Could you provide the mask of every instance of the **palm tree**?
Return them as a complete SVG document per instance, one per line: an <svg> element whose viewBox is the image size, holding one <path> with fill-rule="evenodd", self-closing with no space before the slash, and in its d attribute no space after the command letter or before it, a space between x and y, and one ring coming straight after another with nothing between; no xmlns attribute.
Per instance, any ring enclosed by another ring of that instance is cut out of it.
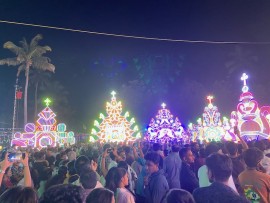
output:
<svg viewBox="0 0 270 203"><path fill-rule="evenodd" d="M30 76L29 74L30 82L30 86L33 86L35 90L34 97L35 108L34 111L34 118L33 116L34 120L37 116L38 97L38 92L39 88L43 88L43 89L49 85L49 82L51 77L51 73L42 71L42 70L37 69L39 70L34 70L30 71Z"/></svg>
<svg viewBox="0 0 270 203"><path fill-rule="evenodd" d="M38 42L42 39L42 35L38 34L31 41L29 45L25 39L24 38L21 42L20 40L21 47L14 44L13 42L9 41L5 43L3 47L15 53L16 57L12 58L9 58L0 60L0 65L16 66L20 66L18 68L17 77L20 75L21 71L25 71L25 77L26 77L24 93L24 122L26 125L27 121L27 102L28 90L29 72L30 68L37 69L44 71L48 71L53 72L55 71L55 66L49 62L52 61L47 57L43 56L47 51L51 51L51 48L48 46L42 46L38 45Z"/></svg>

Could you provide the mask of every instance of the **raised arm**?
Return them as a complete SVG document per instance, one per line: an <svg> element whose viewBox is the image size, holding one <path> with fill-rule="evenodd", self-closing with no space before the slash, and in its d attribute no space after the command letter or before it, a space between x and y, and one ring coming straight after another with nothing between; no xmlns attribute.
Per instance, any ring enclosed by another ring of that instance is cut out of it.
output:
<svg viewBox="0 0 270 203"><path fill-rule="evenodd" d="M243 150L244 150L248 149L248 145L247 144L244 140L245 139L242 139L241 135L240 137L240 132L237 126L235 126L234 129L234 133L239 139L243 148Z"/></svg>
<svg viewBox="0 0 270 203"><path fill-rule="evenodd" d="M1 168L0 177L0 188L1 186L3 177L7 168L12 165L12 163L8 161L8 153L6 153L5 158L1 163L0 161L0 170Z"/></svg>

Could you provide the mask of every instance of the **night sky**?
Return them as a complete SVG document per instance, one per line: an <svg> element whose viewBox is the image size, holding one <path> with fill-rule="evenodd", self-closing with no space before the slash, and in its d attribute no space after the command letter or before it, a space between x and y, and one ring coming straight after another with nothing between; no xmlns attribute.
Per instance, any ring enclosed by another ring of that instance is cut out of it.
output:
<svg viewBox="0 0 270 203"><path fill-rule="evenodd" d="M207 94L215 95L214 103L219 109L222 115L229 116L231 111L236 109L242 86L240 79L241 75L244 71L250 76L248 82L251 91L260 105L270 105L270 99L270 67L270 44L205 44L156 41L105 36L25 26L0 23L0 47L7 41L11 41L18 45L24 36L29 42L36 34L42 34L44 38L40 41L40 45L47 45L52 48L52 52L46 54L56 67L56 72L51 76L49 84L39 91L40 100L46 96L52 97L54 103L52 107L57 113L59 120L68 124L68 129L80 132L88 132L100 112L105 112L105 103L111 99L110 91L114 90L118 93L117 98L123 102L124 110L129 110L131 115L135 117L142 129L149 123L151 117L155 116L163 101L171 111L185 125L196 120L203 112ZM110 33L151 37L196 40L227 41L270 42L270 1L251 0L173 1L117 1L61 0L42 1L22 0L0 0L0 20L4 20ZM14 88L17 71L16 67L0 66L0 127L12 127ZM33 122L34 102L34 88L29 86L29 121ZM14 57L13 53L6 49L0 48L0 59ZM23 125L22 100L19 109L19 128ZM25 78L23 72L20 77L20 85L24 86ZM42 109L41 102L38 110Z"/></svg>

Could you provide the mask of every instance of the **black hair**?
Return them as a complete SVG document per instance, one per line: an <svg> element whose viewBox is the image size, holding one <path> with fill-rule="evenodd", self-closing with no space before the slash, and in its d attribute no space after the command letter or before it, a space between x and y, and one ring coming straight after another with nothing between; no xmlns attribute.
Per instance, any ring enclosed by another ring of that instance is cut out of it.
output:
<svg viewBox="0 0 270 203"><path fill-rule="evenodd" d="M172 146L172 152L179 152L180 150L180 146L175 144Z"/></svg>
<svg viewBox="0 0 270 203"><path fill-rule="evenodd" d="M188 191L181 189L170 189L167 193L163 202L166 203L195 203L195 201L193 197Z"/></svg>
<svg viewBox="0 0 270 203"><path fill-rule="evenodd" d="M68 170L69 169L65 166L63 165L59 167L58 171L58 175L65 177L66 177Z"/></svg>
<svg viewBox="0 0 270 203"><path fill-rule="evenodd" d="M77 173L74 164L75 166L75 160L70 161L67 165L67 167L69 175L75 175Z"/></svg>
<svg viewBox="0 0 270 203"><path fill-rule="evenodd" d="M3 203L16 203L14 202L23 203L38 203L38 198L37 194L33 188L29 187L16 186L16 187L11 188L4 192L0 197L0 202Z"/></svg>
<svg viewBox="0 0 270 203"><path fill-rule="evenodd" d="M154 164L159 166L159 169L162 169L163 165L163 160L162 158L158 153L154 152L149 152L151 153L147 153L144 158L145 158L146 161L152 161Z"/></svg>
<svg viewBox="0 0 270 203"><path fill-rule="evenodd" d="M110 190L113 190L116 186L114 182L114 177L116 173L117 169L117 167L114 167L110 168L105 178L106 181L105 186L107 188Z"/></svg>
<svg viewBox="0 0 270 203"><path fill-rule="evenodd" d="M98 188L91 191L91 193L87 196L86 201L86 203L111 203L113 198L114 198L114 193L111 191L105 188Z"/></svg>
<svg viewBox="0 0 270 203"><path fill-rule="evenodd" d="M120 183L122 178L127 174L127 170L123 168L117 168L114 178L114 180L116 188L113 189L113 192L116 192L116 189L119 188Z"/></svg>
<svg viewBox="0 0 270 203"><path fill-rule="evenodd" d="M248 167L257 167L258 163L262 160L264 156L262 151L255 147L251 147L253 148L250 148L243 152L243 157L245 162Z"/></svg>
<svg viewBox="0 0 270 203"><path fill-rule="evenodd" d="M84 166L84 165L89 164L90 164L90 161L86 156L82 155L80 156L76 159L76 160L74 164L75 168L76 171L79 176L82 171Z"/></svg>
<svg viewBox="0 0 270 203"><path fill-rule="evenodd" d="M184 160L184 157L187 155L188 151L191 151L191 148L187 147L183 147L185 148L180 149L179 153L181 160Z"/></svg>
<svg viewBox="0 0 270 203"><path fill-rule="evenodd" d="M158 143L154 143L152 149L153 147L153 151L157 151L162 149L162 146Z"/></svg>
<svg viewBox="0 0 270 203"><path fill-rule="evenodd" d="M235 143L231 141L226 143L226 148L228 152L231 156L236 155L236 154L238 151L238 144Z"/></svg>
<svg viewBox="0 0 270 203"><path fill-rule="evenodd" d="M63 184L65 179L66 178L62 175L57 174L57 175L52 176L46 183L45 185L45 189L44 189L45 191L51 187L56 185Z"/></svg>
<svg viewBox="0 0 270 203"><path fill-rule="evenodd" d="M220 148L216 143L211 143L207 145L205 149L205 155L207 158L210 154L218 152Z"/></svg>
<svg viewBox="0 0 270 203"><path fill-rule="evenodd" d="M116 165L120 168L125 168L123 169L128 170L128 165L126 161L122 161L118 162L118 165Z"/></svg>
<svg viewBox="0 0 270 203"><path fill-rule="evenodd" d="M81 173L80 178L80 182L82 185L84 189L91 189L95 188L95 187L97 183L97 176L96 172L92 170L87 170L89 171L83 171L85 172Z"/></svg>
<svg viewBox="0 0 270 203"><path fill-rule="evenodd" d="M56 185L51 187L46 191L44 193L39 202L40 203L67 203L65 202L72 203L82 203L83 201L83 189L82 187L70 184L59 184L61 185Z"/></svg>
<svg viewBox="0 0 270 203"><path fill-rule="evenodd" d="M232 173L232 169L233 167L231 159L226 155L217 153L214 153L212 154L206 158L206 165L208 169L209 170L210 170L213 176L213 177L216 181L220 181L223 182L228 180Z"/></svg>

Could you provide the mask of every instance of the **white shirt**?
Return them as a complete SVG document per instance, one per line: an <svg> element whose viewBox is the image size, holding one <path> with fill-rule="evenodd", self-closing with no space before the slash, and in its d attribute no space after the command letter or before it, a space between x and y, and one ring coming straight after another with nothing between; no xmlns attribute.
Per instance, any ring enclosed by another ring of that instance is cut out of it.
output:
<svg viewBox="0 0 270 203"><path fill-rule="evenodd" d="M208 177L208 170L206 165L204 165L200 167L198 171L199 185L199 187L206 187L211 185L211 184ZM238 192L236 188L232 177L232 174L229 178L228 183L230 188L231 187L235 192L239 193Z"/></svg>
<svg viewBox="0 0 270 203"><path fill-rule="evenodd" d="M117 188L116 195L116 203L135 203L134 196L125 188Z"/></svg>

